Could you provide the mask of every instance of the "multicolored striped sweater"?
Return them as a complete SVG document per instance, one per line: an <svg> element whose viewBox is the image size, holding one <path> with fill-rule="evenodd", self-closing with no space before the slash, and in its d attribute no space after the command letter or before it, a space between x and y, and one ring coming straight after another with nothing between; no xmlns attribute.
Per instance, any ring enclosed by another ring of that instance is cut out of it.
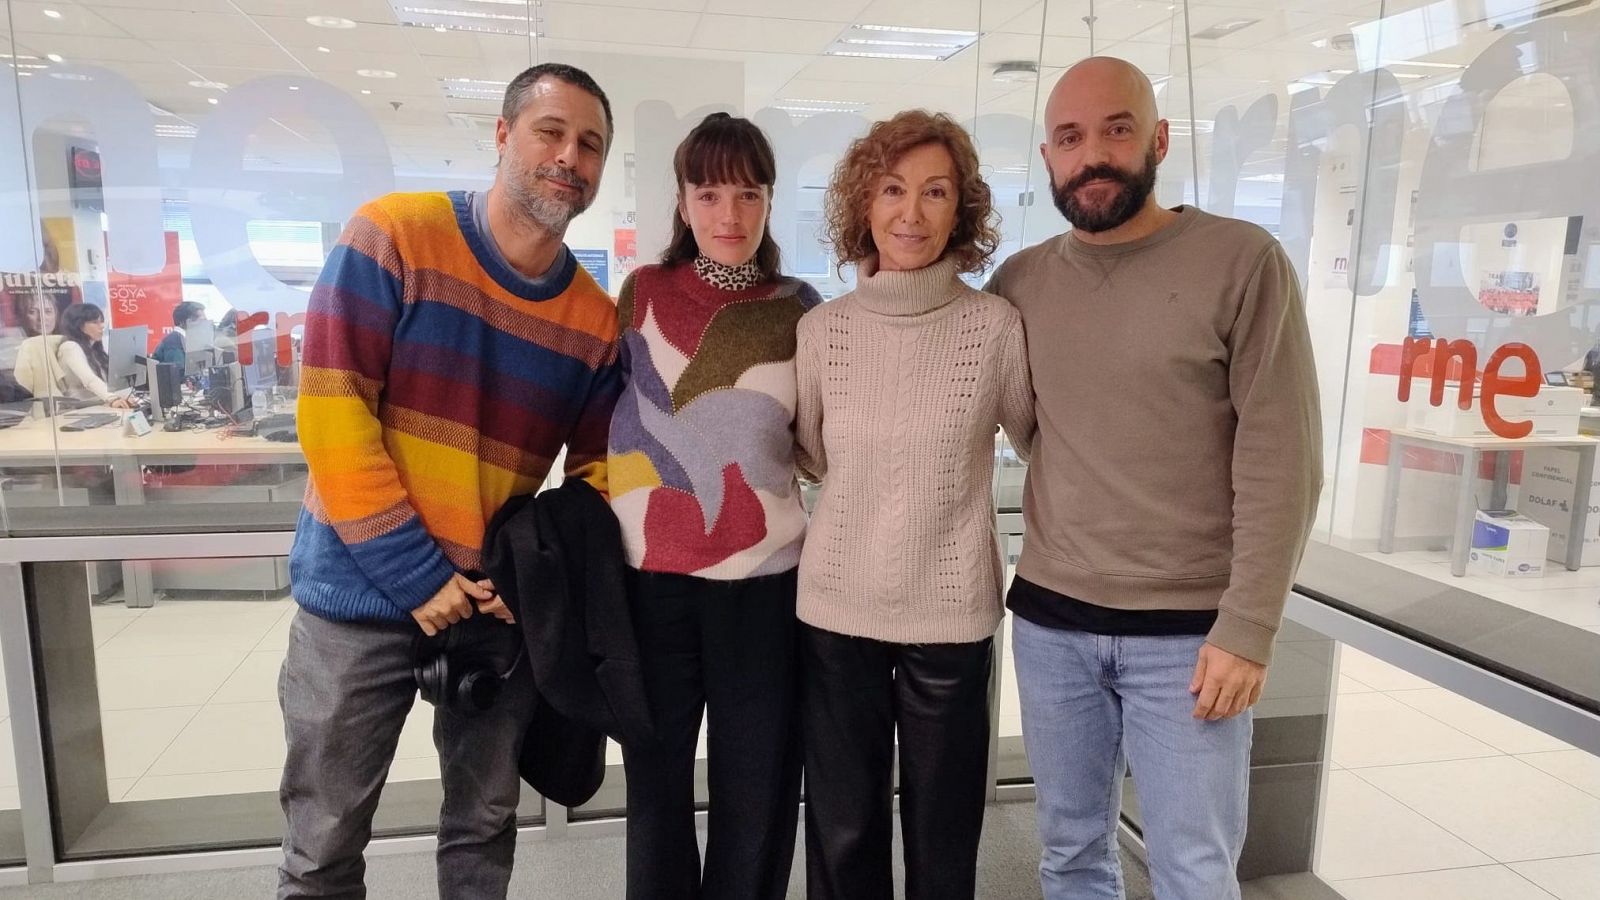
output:
<svg viewBox="0 0 1600 900"><path fill-rule="evenodd" d="M508 497L537 490L565 443L566 473L606 490L605 443L611 415L621 385L618 323L614 303L564 247L551 273L532 283L507 266L475 226L465 193L391 194L361 207L347 226L312 292L305 329L298 430L311 477L290 558L291 593L306 610L333 620L404 620L457 572L477 572L486 524Z"/></svg>
<svg viewBox="0 0 1600 900"><path fill-rule="evenodd" d="M623 359L628 380L611 425L609 469L614 509L621 523L629 564L643 570L729 581L786 571L798 565L806 521L795 480L793 423L797 396L794 360L799 317L822 301L813 287L790 277L746 287L708 272L703 277L693 264L641 267L623 284L618 310L624 329Z"/></svg>

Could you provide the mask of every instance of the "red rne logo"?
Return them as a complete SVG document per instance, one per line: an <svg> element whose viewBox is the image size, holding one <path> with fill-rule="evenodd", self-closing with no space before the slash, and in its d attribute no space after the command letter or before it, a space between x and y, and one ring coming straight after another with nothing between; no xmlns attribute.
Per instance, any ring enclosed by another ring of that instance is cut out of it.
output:
<svg viewBox="0 0 1600 900"><path fill-rule="evenodd" d="M1534 429L1531 421L1511 422L1502 417L1495 408L1495 399L1501 395L1530 398L1538 395L1541 385L1539 360L1531 347L1521 343L1509 343L1495 349L1481 375L1480 392L1482 418L1491 432L1502 438L1515 439L1526 437ZM1412 380L1418 367L1426 363L1431 367L1430 405L1437 407L1443 404L1447 376L1454 373L1459 382L1457 405L1462 410L1471 409L1473 384L1479 381L1476 346L1467 340L1423 339L1408 337L1403 344L1398 394L1398 399L1405 403L1410 397ZM1513 357L1523 363L1523 373L1519 378L1501 375L1502 364Z"/></svg>

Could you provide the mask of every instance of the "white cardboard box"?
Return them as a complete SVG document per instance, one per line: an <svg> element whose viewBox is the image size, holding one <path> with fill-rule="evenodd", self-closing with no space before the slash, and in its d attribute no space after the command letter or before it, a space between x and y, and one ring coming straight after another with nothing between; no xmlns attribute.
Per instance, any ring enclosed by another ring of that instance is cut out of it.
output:
<svg viewBox="0 0 1600 900"><path fill-rule="evenodd" d="M1522 497L1517 505L1520 512L1547 527L1550 532L1548 555L1549 560L1564 561L1566 557L1571 505L1574 495L1579 456L1576 452L1550 449L1526 451L1522 473ZM1582 527L1584 542L1580 566L1600 566L1600 466L1592 480L1589 510Z"/></svg>
<svg viewBox="0 0 1600 900"><path fill-rule="evenodd" d="M1469 559L1471 567L1482 574L1510 577L1540 577L1544 574L1550 529L1519 513L1505 510L1479 510L1476 516Z"/></svg>

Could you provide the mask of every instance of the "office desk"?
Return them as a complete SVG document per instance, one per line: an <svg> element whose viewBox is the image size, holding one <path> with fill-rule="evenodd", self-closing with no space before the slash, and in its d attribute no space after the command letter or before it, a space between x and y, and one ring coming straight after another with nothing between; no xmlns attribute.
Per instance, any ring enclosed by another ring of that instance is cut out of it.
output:
<svg viewBox="0 0 1600 900"><path fill-rule="evenodd" d="M292 465L304 462L298 443L269 441L257 436L228 436L219 428L166 432L157 424L149 435L126 436L120 423L80 432L64 432L59 429L71 416L85 413L118 411L94 407L51 418L29 419L9 429L0 430L0 468L19 467L89 466L108 468L112 474L113 495L117 506L137 506L146 504L143 470L147 465L198 466L262 464ZM122 562L125 600L129 607L148 607L154 605L155 593L148 560Z"/></svg>
<svg viewBox="0 0 1600 900"><path fill-rule="evenodd" d="M1450 562L1452 575L1463 576L1466 572L1477 508L1475 490L1480 461L1485 454L1495 454L1496 460L1490 509L1506 508L1509 473L1509 452L1542 449L1572 449L1579 455L1565 567L1573 571L1579 570L1584 544L1582 533L1587 511L1599 439L1587 436L1555 437L1531 437L1514 440L1499 438L1449 437L1404 430L1393 430L1390 438L1379 545L1380 552L1393 553L1399 493L1405 447L1421 447L1444 451L1460 457L1462 464L1457 496Z"/></svg>

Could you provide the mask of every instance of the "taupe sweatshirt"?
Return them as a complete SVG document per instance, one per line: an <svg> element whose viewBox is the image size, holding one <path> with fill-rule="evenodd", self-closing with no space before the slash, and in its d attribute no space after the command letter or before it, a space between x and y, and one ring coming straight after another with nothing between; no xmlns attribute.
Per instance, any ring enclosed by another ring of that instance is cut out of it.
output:
<svg viewBox="0 0 1600 900"><path fill-rule="evenodd" d="M1281 246L1263 228L1182 206L1177 219L1150 237L1109 247L1086 244L1070 232L1016 254L1000 267L986 289L1009 299L1023 315L1039 426L1024 495L1025 542L1017 573L1030 582L1083 602L1122 610L1219 610L1208 641L1235 654L1266 664L1318 502L1322 476L1320 420L1316 376L1303 302L1294 270Z"/></svg>

